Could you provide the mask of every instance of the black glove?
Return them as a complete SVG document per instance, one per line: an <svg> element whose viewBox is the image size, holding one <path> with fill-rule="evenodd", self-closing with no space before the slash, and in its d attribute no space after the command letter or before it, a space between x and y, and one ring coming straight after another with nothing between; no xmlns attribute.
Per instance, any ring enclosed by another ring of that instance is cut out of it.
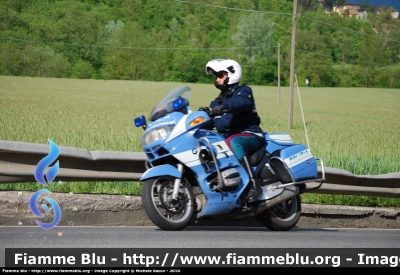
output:
<svg viewBox="0 0 400 275"><path fill-rule="evenodd" d="M209 115L210 115L211 109L208 107L201 107L200 106L199 111L203 111L207 113Z"/></svg>
<svg viewBox="0 0 400 275"><path fill-rule="evenodd" d="M219 105L217 106L216 106L212 108L210 114L209 112L209 116L216 117L214 116L218 116L227 111L224 105Z"/></svg>

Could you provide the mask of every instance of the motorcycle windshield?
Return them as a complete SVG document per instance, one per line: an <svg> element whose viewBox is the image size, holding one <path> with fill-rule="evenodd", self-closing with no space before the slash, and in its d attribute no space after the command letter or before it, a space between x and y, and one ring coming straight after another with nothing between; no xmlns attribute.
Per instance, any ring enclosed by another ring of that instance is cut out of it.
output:
<svg viewBox="0 0 400 275"><path fill-rule="evenodd" d="M192 96L192 92L190 88L187 86L183 86L175 89L169 92L156 106L151 113L149 117L149 121L154 121L159 118L164 116L174 111L174 109L172 103L175 100L179 97L186 99L185 101L190 102Z"/></svg>

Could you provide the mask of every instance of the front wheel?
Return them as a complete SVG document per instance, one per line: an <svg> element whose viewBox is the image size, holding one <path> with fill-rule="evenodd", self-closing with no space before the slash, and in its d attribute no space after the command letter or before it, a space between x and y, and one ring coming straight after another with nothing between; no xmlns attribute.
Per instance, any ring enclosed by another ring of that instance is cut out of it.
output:
<svg viewBox="0 0 400 275"><path fill-rule="evenodd" d="M301 206L300 197L301 196L297 195L292 198L282 202L260 213L256 217L261 223L269 229L273 231L287 231L294 227L297 223L300 218L301 210Z"/></svg>
<svg viewBox="0 0 400 275"><path fill-rule="evenodd" d="M164 230L173 231L183 230L192 220L194 209L194 197L191 189L188 183L182 180L179 189L178 195L176 200L172 200L175 178L167 176L149 179L143 182L142 189L142 195L141 193L143 207L148 217L155 225Z"/></svg>

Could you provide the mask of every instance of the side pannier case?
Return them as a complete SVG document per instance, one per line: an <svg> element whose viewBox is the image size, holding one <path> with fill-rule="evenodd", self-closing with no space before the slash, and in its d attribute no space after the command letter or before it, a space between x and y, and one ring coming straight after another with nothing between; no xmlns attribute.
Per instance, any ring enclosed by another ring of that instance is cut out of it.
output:
<svg viewBox="0 0 400 275"><path fill-rule="evenodd" d="M298 144L285 148L277 152L275 152L271 158L274 168L281 177L283 183L285 183L302 180L316 178L318 177L318 171L317 164L316 160L309 149L305 145L301 144Z"/></svg>

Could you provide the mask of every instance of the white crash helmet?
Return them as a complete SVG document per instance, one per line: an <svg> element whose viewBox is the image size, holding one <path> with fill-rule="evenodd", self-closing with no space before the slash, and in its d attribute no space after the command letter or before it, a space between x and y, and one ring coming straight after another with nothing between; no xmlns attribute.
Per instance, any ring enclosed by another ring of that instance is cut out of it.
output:
<svg viewBox="0 0 400 275"><path fill-rule="evenodd" d="M240 82L242 75L242 71L241 67L238 62L234 61L235 60L223 59L215 59L210 61L209 61L206 66L206 73L215 75L220 71L224 71L228 73L228 80L227 84L230 85Z"/></svg>

